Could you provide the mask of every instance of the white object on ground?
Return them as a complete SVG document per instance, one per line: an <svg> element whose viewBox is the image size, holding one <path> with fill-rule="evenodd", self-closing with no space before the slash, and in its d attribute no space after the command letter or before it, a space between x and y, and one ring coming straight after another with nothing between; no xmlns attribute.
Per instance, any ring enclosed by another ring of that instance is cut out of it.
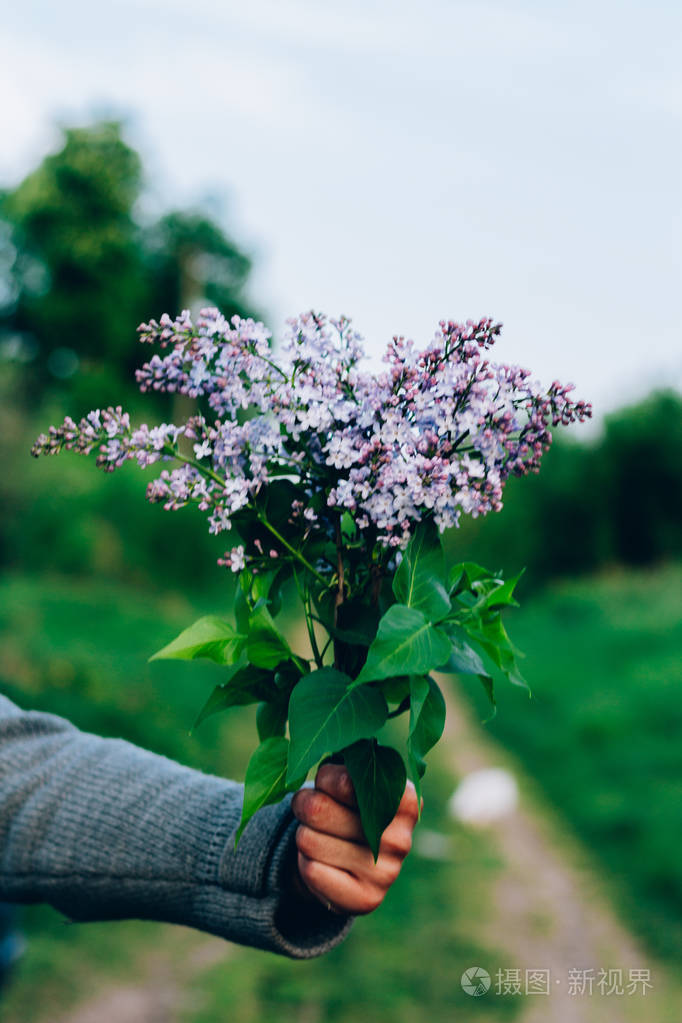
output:
<svg viewBox="0 0 682 1023"><path fill-rule="evenodd" d="M449 811L452 816L462 822L476 826L485 826L513 812L517 807L519 794L516 780L510 772L502 768L487 768L474 771L464 777L455 791L449 802Z"/></svg>
<svg viewBox="0 0 682 1023"><path fill-rule="evenodd" d="M414 832L414 853L421 858L439 861L448 861L452 859L452 846L450 836L436 831L423 828L420 824Z"/></svg>

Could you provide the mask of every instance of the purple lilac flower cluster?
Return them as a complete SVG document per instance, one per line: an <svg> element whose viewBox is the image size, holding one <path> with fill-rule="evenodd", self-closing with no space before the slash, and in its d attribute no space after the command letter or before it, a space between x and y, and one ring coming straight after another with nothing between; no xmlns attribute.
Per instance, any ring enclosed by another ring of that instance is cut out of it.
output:
<svg viewBox="0 0 682 1023"><path fill-rule="evenodd" d="M136 374L141 390L181 394L197 400L202 413L191 416L183 425L133 426L121 408L92 412L77 424L70 418L37 439L32 454L53 454L65 448L86 454L98 447L97 464L109 471L134 458L142 468L159 461L174 463L149 484L148 497L172 511L194 501L207 515L211 533L230 531L233 515L251 505L269 483L284 476L298 484L300 500L292 511L305 530L318 529L329 535L341 509L350 511L357 528L384 547L404 547L416 522L430 515L441 530L458 524L461 513L476 516L501 509L503 485L509 476L536 471L551 440L550 427L590 417L590 404L569 399L571 387L555 382L544 391L525 369L491 362L486 355L502 329L489 318L464 324L442 321L431 343L422 351L403 338L393 338L384 358L387 368L377 375L361 370L362 340L349 321L308 312L290 321L276 358L265 325L235 316L229 322L215 309L203 309L195 325L186 310L175 321L165 315L139 327L140 339L161 349ZM244 566L244 548L239 544L220 561L237 572ZM178 438L188 438L179 450Z"/></svg>

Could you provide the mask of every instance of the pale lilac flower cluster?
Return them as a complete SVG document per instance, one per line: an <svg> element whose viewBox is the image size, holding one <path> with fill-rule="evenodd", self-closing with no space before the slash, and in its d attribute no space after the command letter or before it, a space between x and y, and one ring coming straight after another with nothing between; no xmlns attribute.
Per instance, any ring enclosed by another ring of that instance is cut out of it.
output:
<svg viewBox="0 0 682 1023"><path fill-rule="evenodd" d="M129 415L119 407L92 411L77 424L71 417L66 417L61 427L51 426L47 435L40 435L32 450L32 454L56 454L64 448L88 455L98 446L97 464L107 471L112 471L130 459L136 459L141 468L145 468L162 458L164 450L175 445L179 436L185 432L188 427L177 427L171 424L164 424L151 428L144 424L136 429L131 428Z"/></svg>
<svg viewBox="0 0 682 1023"><path fill-rule="evenodd" d="M304 535L334 536L341 510L348 510L369 544L403 548L416 521L431 515L441 530L458 524L461 513L475 516L499 509L506 478L536 470L551 440L550 427L591 416L590 404L570 401L570 388L555 382L546 391L522 368L492 363L486 355L502 328L489 319L463 324L442 321L431 343L422 351L403 338L394 338L385 354L386 370L376 376L361 370L362 340L346 318L335 320L308 312L290 321L277 357L264 324L234 316L229 322L216 309L204 309L195 325L186 311L174 321L167 316L139 327L142 340L161 348L136 374L141 389L183 394L196 400L200 412L183 424L133 428L121 408L92 412L77 425L71 418L38 439L32 453L55 453L64 447L86 454L99 447L98 464L110 470L133 458L144 467L160 460L177 462L149 484L148 497L173 510L194 501L207 515L212 533L230 531L234 515L254 507L273 481L284 476L299 488L288 519ZM248 551L238 544L220 562L238 572L247 558L279 554L284 548Z"/></svg>

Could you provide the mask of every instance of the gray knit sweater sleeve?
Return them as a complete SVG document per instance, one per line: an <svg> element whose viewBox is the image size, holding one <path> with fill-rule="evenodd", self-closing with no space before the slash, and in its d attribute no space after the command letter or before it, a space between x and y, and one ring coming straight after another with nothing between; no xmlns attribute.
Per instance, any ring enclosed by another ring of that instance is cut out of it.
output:
<svg viewBox="0 0 682 1023"><path fill-rule="evenodd" d="M89 921L132 917L172 922L191 926L238 942L302 959L322 954L344 939L352 920L327 911L322 905L298 900L286 884L295 850L296 823L288 800L261 810L248 824L235 851L233 838L241 815L242 785L203 774L117 739L104 739L81 732L65 720L49 714L22 711L0 695L0 900L19 902L47 901L75 921Z"/></svg>

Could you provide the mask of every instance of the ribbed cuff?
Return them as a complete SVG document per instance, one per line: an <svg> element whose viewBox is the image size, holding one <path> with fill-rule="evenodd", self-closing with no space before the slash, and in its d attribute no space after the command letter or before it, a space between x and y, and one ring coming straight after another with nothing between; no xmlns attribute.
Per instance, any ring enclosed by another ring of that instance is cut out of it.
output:
<svg viewBox="0 0 682 1023"><path fill-rule="evenodd" d="M266 884L267 889L276 893L277 899L273 914L273 930L271 935L276 951L297 958L311 958L326 953L343 941L351 928L354 918L346 914L339 914L329 910L316 899L304 899L292 886L292 879L296 870L297 850L295 839L298 823L290 811L291 796L284 801L289 809L288 820L280 838L273 850L268 869Z"/></svg>

